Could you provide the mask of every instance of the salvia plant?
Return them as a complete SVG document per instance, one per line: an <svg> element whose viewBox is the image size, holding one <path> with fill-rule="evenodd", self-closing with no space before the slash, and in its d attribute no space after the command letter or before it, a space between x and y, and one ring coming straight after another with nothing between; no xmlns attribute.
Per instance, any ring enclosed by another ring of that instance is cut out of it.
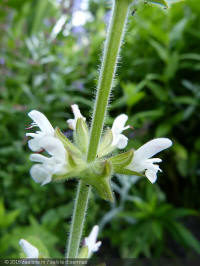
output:
<svg viewBox="0 0 200 266"><path fill-rule="evenodd" d="M119 115L114 121L112 128L108 128L104 129L104 122L115 75L121 46L122 45L128 16L136 4L131 0L113 0L112 14L103 51L102 64L100 70L91 125L89 127L88 120L81 113L77 104L71 106L74 117L67 120L68 127L73 130L73 142L67 138L63 132L57 127L54 128L44 114L36 110L32 110L28 114L32 122L28 130L36 127L40 129L35 132L29 132L25 135L29 137L28 145L32 152L29 159L34 163L30 170L30 175L35 182L44 185L55 181L65 181L69 179L77 179L78 183L78 187L74 207L69 237L66 248L65 258L90 258L94 252L98 250L102 243L97 240L99 227L96 224L92 229L88 237L85 237L82 245L80 245L91 188L93 188L102 199L108 201L114 201L114 197L111 184L111 178L116 174L120 174L121 178L128 175L133 176L145 176L152 184L156 181L158 172L161 170L158 165L162 160L153 156L172 145L172 141L167 138L159 138L151 140L136 150L132 149L125 152L118 152L124 150L128 143L128 138L124 135L124 131L132 129L132 126L126 124L128 119L126 114ZM49 256L48 251L33 239L27 240L21 239L19 243L22 249L21 257L32 258L45 258ZM147 0L146 3L155 3L167 8L167 2L164 0Z"/></svg>

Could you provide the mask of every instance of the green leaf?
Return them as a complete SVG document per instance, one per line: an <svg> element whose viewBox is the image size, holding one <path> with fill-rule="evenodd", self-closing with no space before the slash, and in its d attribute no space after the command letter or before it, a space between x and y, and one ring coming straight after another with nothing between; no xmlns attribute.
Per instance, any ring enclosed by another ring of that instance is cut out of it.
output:
<svg viewBox="0 0 200 266"><path fill-rule="evenodd" d="M20 212L20 210L15 210L7 212L5 212L5 209L3 199L1 199L0 202L0 227L4 227L5 228L9 226L13 223L14 223L16 219Z"/></svg>
<svg viewBox="0 0 200 266"><path fill-rule="evenodd" d="M152 39L149 41L152 46L157 52L160 58L165 62L167 62L168 58L169 58L168 51L165 47L162 46L164 45L162 45L157 41L153 39Z"/></svg>
<svg viewBox="0 0 200 266"><path fill-rule="evenodd" d="M199 255L200 253L200 243L191 233L186 227L181 224L177 222L174 222L173 225L173 229L176 231L173 233L178 234L179 238L180 236L180 241L184 243L187 246L193 248Z"/></svg>

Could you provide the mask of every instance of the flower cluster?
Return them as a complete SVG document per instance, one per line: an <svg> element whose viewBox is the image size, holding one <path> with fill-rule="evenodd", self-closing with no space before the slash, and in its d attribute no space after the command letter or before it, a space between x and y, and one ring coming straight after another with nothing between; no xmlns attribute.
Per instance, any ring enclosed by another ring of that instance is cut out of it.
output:
<svg viewBox="0 0 200 266"><path fill-rule="evenodd" d="M97 157L95 161L91 163L87 163L86 157L89 140L89 132L85 117L81 113L77 105L72 105L72 110L74 115L74 119L67 119L68 127L73 130L73 143L57 128L54 129L46 117L38 111L34 110L28 114L33 121L29 129L37 126L40 130L33 133L27 133L26 135L32 138L28 142L29 147L34 153L30 155L30 160L37 163L31 167L30 173L33 180L43 185L55 180L65 180L71 178L79 178L85 181L85 183L95 187L100 196L107 200L113 200L112 190L110 184L110 179L113 173L133 175L145 175L153 184L156 180L158 171L161 171L158 164L162 161L160 158L151 158L156 154L168 148L172 145L172 141L167 138L160 138L154 139L148 142L135 151L132 149L127 152L121 153L113 156L116 149L124 149L128 143L128 138L122 133L131 127L125 125L129 117L124 114L119 115L114 121L112 128L106 130L101 140L99 145ZM47 153L48 157L39 153L44 151Z"/></svg>

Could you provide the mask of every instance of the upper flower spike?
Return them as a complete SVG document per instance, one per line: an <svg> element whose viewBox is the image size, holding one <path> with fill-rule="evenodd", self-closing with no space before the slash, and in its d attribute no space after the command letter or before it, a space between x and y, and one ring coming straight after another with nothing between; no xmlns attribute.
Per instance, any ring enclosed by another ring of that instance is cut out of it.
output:
<svg viewBox="0 0 200 266"><path fill-rule="evenodd" d="M26 136L29 136L34 138L28 141L29 148L33 151L40 151L41 149L41 145L40 147L41 142L40 140L44 137L50 136L54 136L54 129L48 120L45 115L38 111L34 110L33 110L27 114L29 115L29 116L33 121L30 128L35 127L39 127L41 131L36 131L36 133L26 133Z"/></svg>
<svg viewBox="0 0 200 266"><path fill-rule="evenodd" d="M157 178L157 172L161 170L158 165L153 163L158 163L163 161L159 158L154 158L150 159L151 157L165 149L169 148L172 144L171 140L167 138L158 138L150 141L145 144L135 151L134 154L133 160L131 162L126 168L133 171L138 172L145 172L146 177L150 180L151 184L155 182Z"/></svg>
<svg viewBox="0 0 200 266"><path fill-rule="evenodd" d="M75 130L76 128L76 123L78 119L78 118L82 118L85 122L86 118L84 117L83 117L79 109L78 105L75 104L71 106L73 114L74 114L74 119L68 119L67 122L70 128L70 129Z"/></svg>
<svg viewBox="0 0 200 266"><path fill-rule="evenodd" d="M121 133L125 130L131 127L129 126L124 127L128 119L128 116L124 114L121 114L114 120L113 125L111 131L112 129L113 139L112 146L115 146L120 149L124 149L127 145L128 141L128 138L122 134Z"/></svg>
<svg viewBox="0 0 200 266"><path fill-rule="evenodd" d="M39 252L37 248L29 243L29 242L23 239L20 239L19 244L23 250L23 251L27 257L25 258L38 258L39 256Z"/></svg>
<svg viewBox="0 0 200 266"><path fill-rule="evenodd" d="M96 242L98 234L99 228L99 226L97 225L95 225L92 230L88 237L85 238L84 241L85 246L89 247L88 248L88 257L90 257L92 253L98 251L98 250L101 245L101 241Z"/></svg>

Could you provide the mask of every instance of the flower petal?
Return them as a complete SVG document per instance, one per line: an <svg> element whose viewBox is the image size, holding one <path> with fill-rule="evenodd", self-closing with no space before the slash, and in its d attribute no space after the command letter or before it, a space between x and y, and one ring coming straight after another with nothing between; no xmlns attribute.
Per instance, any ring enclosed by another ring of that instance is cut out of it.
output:
<svg viewBox="0 0 200 266"><path fill-rule="evenodd" d="M40 112L36 110L32 110L32 111L28 113L29 117L34 121L41 130L43 132L47 134L53 135L54 133L54 129L47 118L46 117L45 115Z"/></svg>
<svg viewBox="0 0 200 266"><path fill-rule="evenodd" d="M51 182L52 173L45 168L44 167L42 164L36 164L31 167L30 172L32 179L37 183L41 183L43 185L47 184L47 183Z"/></svg>
<svg viewBox="0 0 200 266"><path fill-rule="evenodd" d="M69 126L70 129L75 130L76 128L76 123L78 118L82 118L85 122L86 118L83 116L82 115L78 106L79 105L73 104L75 105L71 105L72 111L74 115L74 119L68 119L67 122Z"/></svg>
<svg viewBox="0 0 200 266"><path fill-rule="evenodd" d="M71 106L75 119L76 120L79 118L84 118L81 113L79 108L78 105L75 104Z"/></svg>
<svg viewBox="0 0 200 266"><path fill-rule="evenodd" d="M145 175L149 180L151 183L155 183L157 179L157 173L159 169L159 167L156 171L156 169L148 169L145 171Z"/></svg>
<svg viewBox="0 0 200 266"><path fill-rule="evenodd" d="M170 139L166 138L156 138L158 139L154 139L148 142L135 151L134 156L134 160L137 161L145 160L151 158L151 157L165 149L169 148L172 144L172 142Z"/></svg>
<svg viewBox="0 0 200 266"><path fill-rule="evenodd" d="M68 119L67 122L70 129L75 130L76 126L76 122L75 119Z"/></svg>
<svg viewBox="0 0 200 266"><path fill-rule="evenodd" d="M36 136L35 138L29 140L28 142L28 146L32 151L37 152L35 151L40 151L42 148L40 144L41 137L40 136Z"/></svg>
<svg viewBox="0 0 200 266"><path fill-rule="evenodd" d="M97 225L95 225L92 230L88 237L85 238L85 244L88 248L88 254L89 258L90 256L93 252L99 251L98 250L101 244L101 241L96 242L98 234L99 228L99 226Z"/></svg>
<svg viewBox="0 0 200 266"><path fill-rule="evenodd" d="M23 239L20 239L19 244L22 248L24 253L26 254L27 258L38 258L39 256L39 252L37 248L29 243L29 242Z"/></svg>
<svg viewBox="0 0 200 266"><path fill-rule="evenodd" d="M122 134L121 133L125 130L129 128L129 126L124 127L128 118L128 116L124 114L120 114L114 121L112 127L112 131L113 139L112 146L116 146L117 148L122 149L126 147L128 142L128 138Z"/></svg>
<svg viewBox="0 0 200 266"><path fill-rule="evenodd" d="M47 163L50 158L47 158L46 156L39 154L35 153L37 154L31 154L30 156L30 160L34 162L45 163Z"/></svg>
<svg viewBox="0 0 200 266"><path fill-rule="evenodd" d="M112 130L113 134L119 134L123 132L123 130L127 129L128 127L129 129L129 126L125 128L124 127L128 119L128 116L124 114L120 114L122 115L117 116L114 121L112 126Z"/></svg>
<svg viewBox="0 0 200 266"><path fill-rule="evenodd" d="M61 141L58 139L54 137L45 137L40 140L39 145L44 149L51 155L57 157L55 158L59 159L64 162L66 157L66 152L64 147Z"/></svg>
<svg viewBox="0 0 200 266"><path fill-rule="evenodd" d="M127 146L128 142L128 138L125 136L121 134L118 136L117 143L114 144L113 142L112 145L116 145L118 149L123 149Z"/></svg>

